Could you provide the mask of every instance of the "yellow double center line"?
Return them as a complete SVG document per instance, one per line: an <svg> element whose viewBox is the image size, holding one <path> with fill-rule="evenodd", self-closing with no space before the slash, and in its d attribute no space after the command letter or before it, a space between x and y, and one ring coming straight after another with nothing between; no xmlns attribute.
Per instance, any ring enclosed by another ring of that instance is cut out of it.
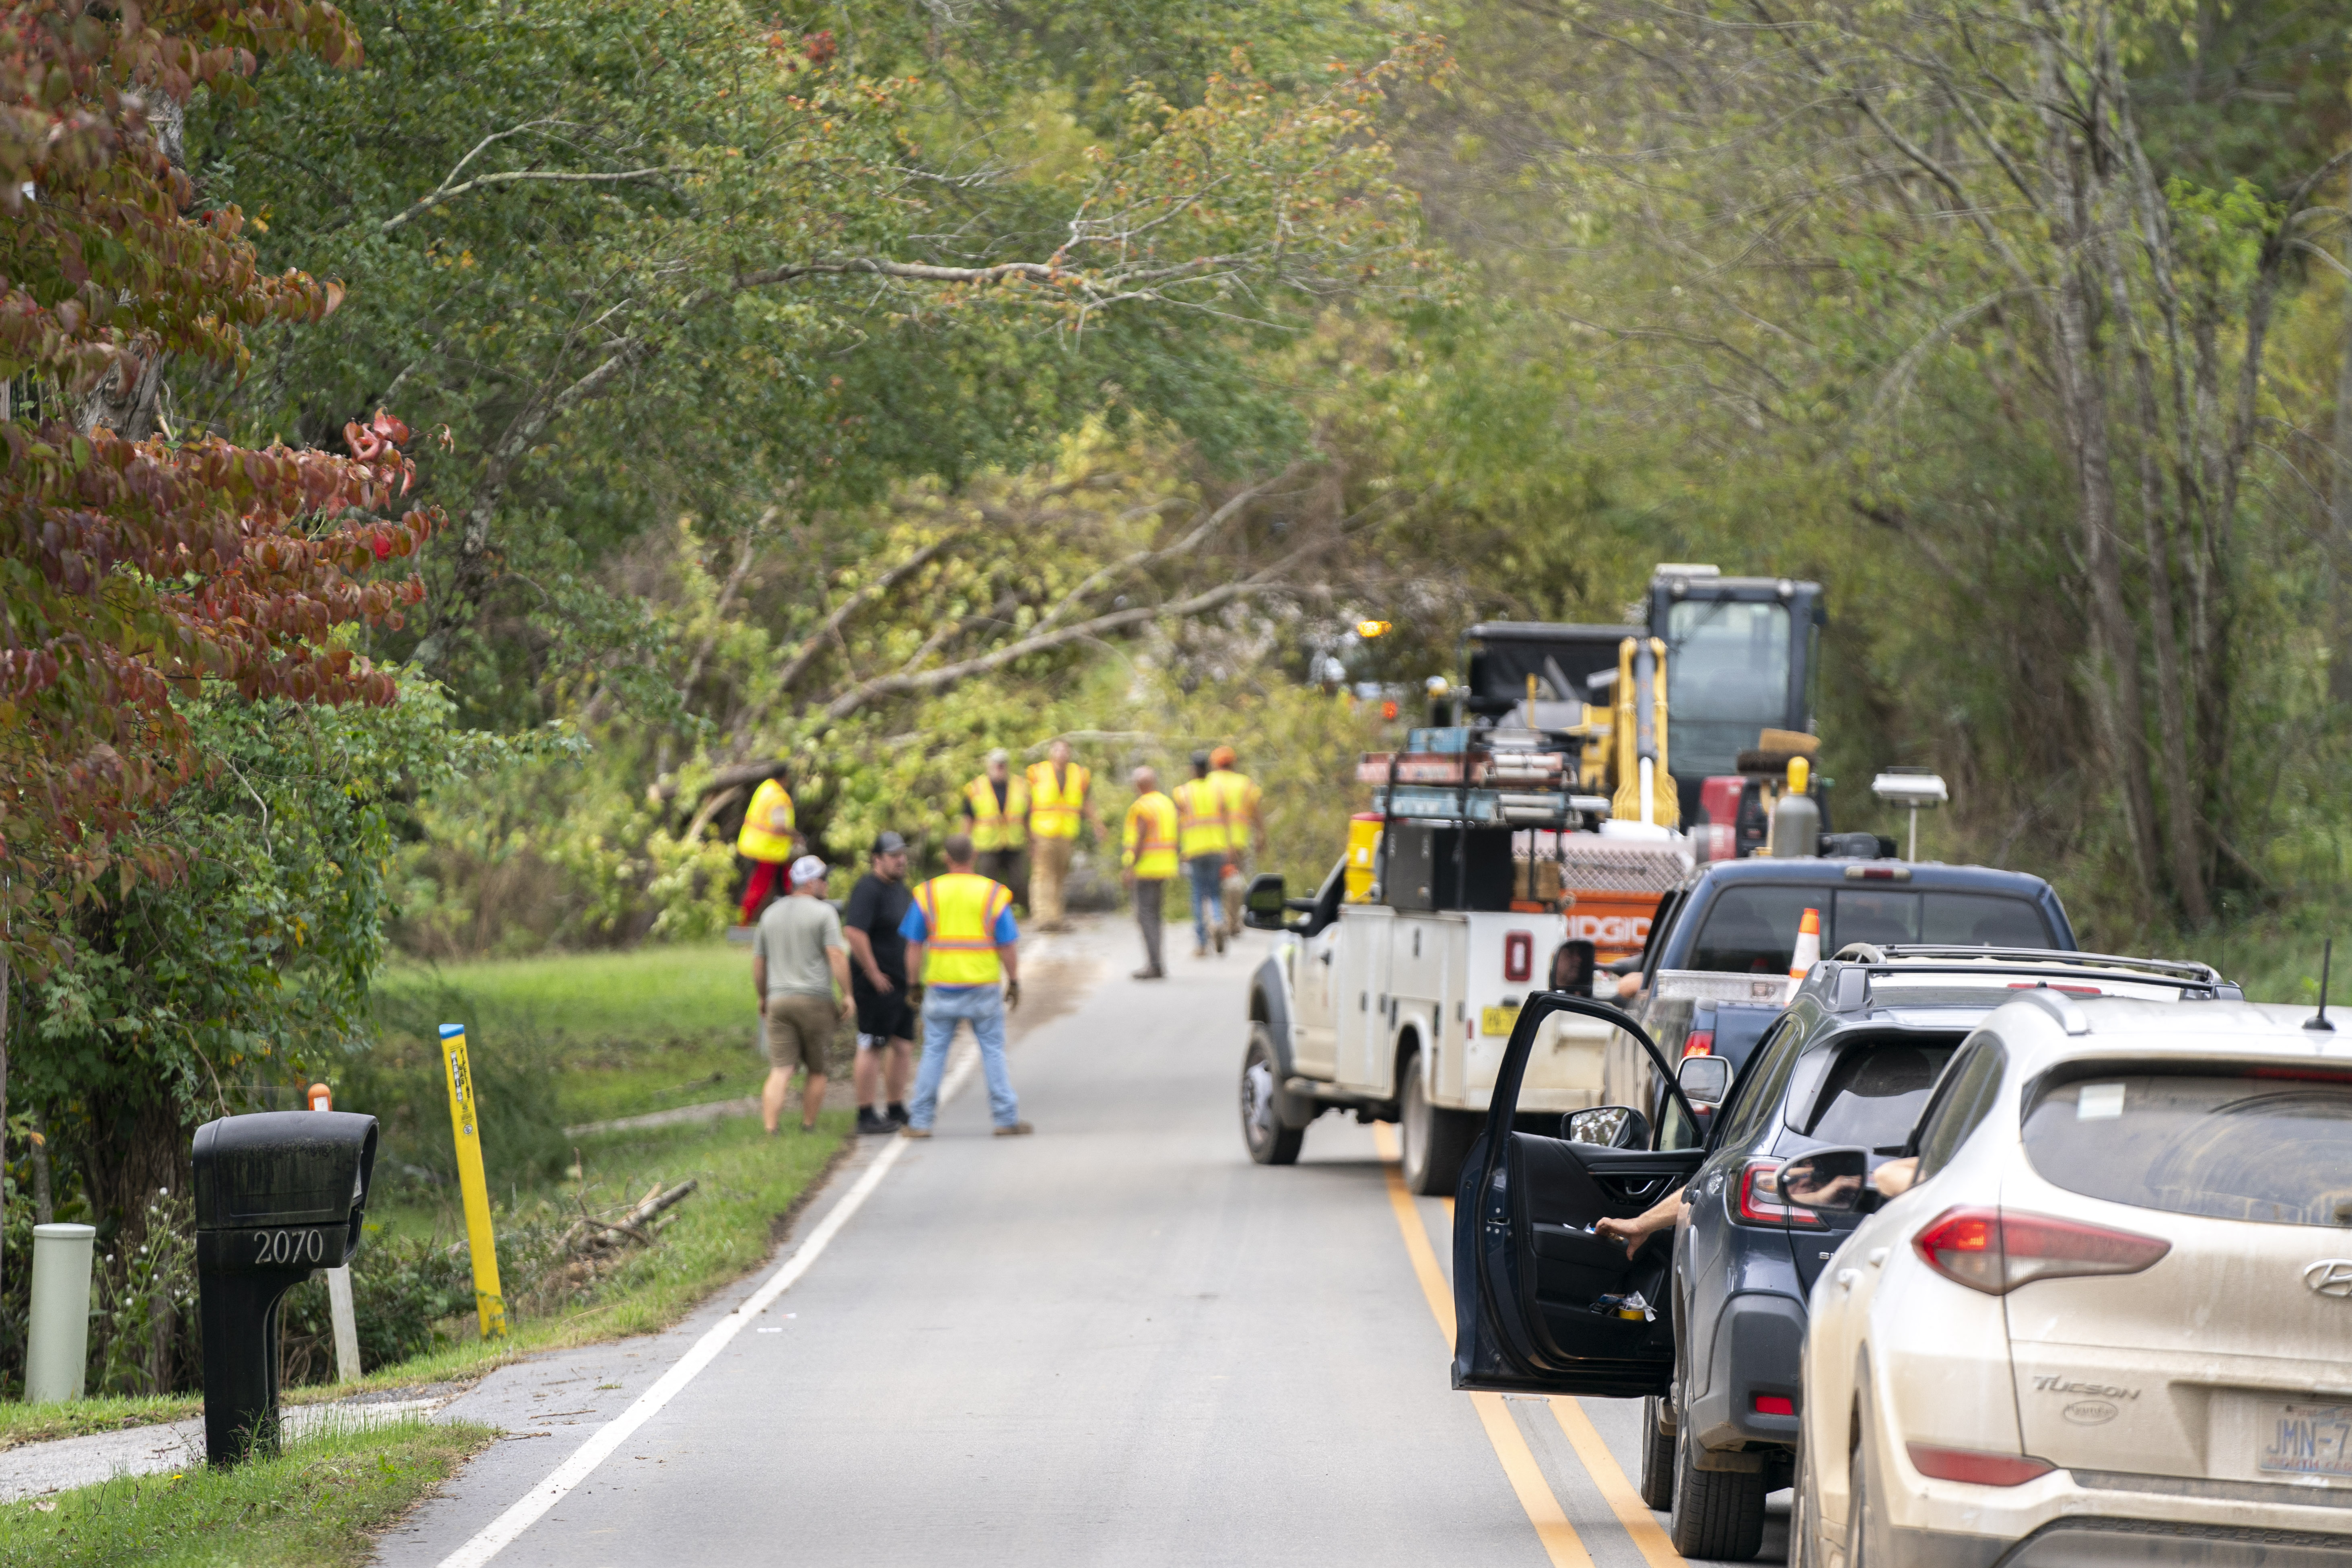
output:
<svg viewBox="0 0 2352 1568"><path fill-rule="evenodd" d="M1479 1392L1469 1395L1506 1475L1555 1568L1591 1568L1592 1559L1564 1511L1500 1394ZM1544 1401L1578 1458L1650 1568L1686 1568L1686 1564L1631 1483L1580 1406L1572 1398L1552 1397ZM1387 1191L1415 1275L1451 1352L1454 1343L1455 1314L1452 1293L1436 1259L1416 1205L1401 1178L1395 1133L1383 1122L1373 1127L1376 1148L1385 1164ZM1444 1201L1450 1220L1454 1202Z"/></svg>

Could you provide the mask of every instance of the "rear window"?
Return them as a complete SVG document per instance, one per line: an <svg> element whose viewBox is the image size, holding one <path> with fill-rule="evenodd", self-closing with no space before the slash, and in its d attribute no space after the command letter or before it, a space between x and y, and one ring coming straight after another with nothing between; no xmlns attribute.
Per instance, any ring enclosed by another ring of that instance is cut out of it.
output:
<svg viewBox="0 0 2352 1568"><path fill-rule="evenodd" d="M1953 1044L1924 1044L1908 1041L1857 1042L1845 1047L1831 1068L1815 1100L1809 1123L1794 1130L1824 1143L1863 1146L1882 1153L1900 1153L1924 1109L1937 1079L1957 1047Z"/></svg>
<svg viewBox="0 0 2352 1568"><path fill-rule="evenodd" d="M1923 942L1944 944L2046 948L2054 939L2039 908L2029 900L1998 894L1872 889L1840 889L1834 894L1833 939L1837 948L1854 942L1876 944ZM1837 951L1825 942L1824 952Z"/></svg>
<svg viewBox="0 0 2352 1568"><path fill-rule="evenodd" d="M1707 910L1686 964L1689 969L1787 974L1804 909L1822 907L1828 889L1754 885L1723 888ZM1824 942L1823 953L1833 951Z"/></svg>
<svg viewBox="0 0 2352 1568"><path fill-rule="evenodd" d="M2032 1165L2046 1179L2074 1193L2133 1205L2189 1215L2265 1223L2339 1226L2352 1224L2352 1078L2288 1068L2082 1076L2043 1089L2024 1119L2024 1143Z"/></svg>

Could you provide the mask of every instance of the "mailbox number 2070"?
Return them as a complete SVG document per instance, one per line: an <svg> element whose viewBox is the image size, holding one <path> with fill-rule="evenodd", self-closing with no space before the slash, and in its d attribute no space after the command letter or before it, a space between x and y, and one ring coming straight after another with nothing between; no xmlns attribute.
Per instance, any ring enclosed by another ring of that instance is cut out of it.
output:
<svg viewBox="0 0 2352 1568"><path fill-rule="evenodd" d="M258 1264L281 1264L317 1263L322 1260L325 1248L324 1234L319 1229L261 1231L257 1236L257 1253L255 1261Z"/></svg>

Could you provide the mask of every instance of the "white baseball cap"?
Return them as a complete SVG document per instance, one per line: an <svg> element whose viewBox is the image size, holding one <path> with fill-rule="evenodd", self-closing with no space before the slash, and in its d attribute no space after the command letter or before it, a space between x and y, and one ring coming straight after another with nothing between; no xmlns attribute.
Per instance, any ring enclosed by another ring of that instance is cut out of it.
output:
<svg viewBox="0 0 2352 1568"><path fill-rule="evenodd" d="M795 887L824 880L827 874L827 868L821 858L814 855L803 855L793 862L790 868L790 879Z"/></svg>

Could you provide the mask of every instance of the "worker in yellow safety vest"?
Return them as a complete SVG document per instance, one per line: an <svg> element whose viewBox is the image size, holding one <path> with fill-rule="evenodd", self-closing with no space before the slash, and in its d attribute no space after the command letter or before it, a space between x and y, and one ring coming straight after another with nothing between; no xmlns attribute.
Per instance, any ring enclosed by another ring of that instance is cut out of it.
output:
<svg viewBox="0 0 2352 1568"><path fill-rule="evenodd" d="M1057 738L1050 743L1046 760L1033 764L1025 771L1029 795L1028 828L1032 881L1030 909L1040 931L1057 931L1066 929L1065 886L1083 821L1092 823L1098 841L1108 838L1102 819L1090 798L1091 773L1073 761L1068 742Z"/></svg>
<svg viewBox="0 0 2352 1568"><path fill-rule="evenodd" d="M1005 1015L1020 999L1013 890L974 870L976 848L969 835L956 833L941 847L950 870L919 886L898 930L907 943L908 973L921 977L924 1044L904 1137L930 1138L949 1049L960 1022L971 1024L981 1054L996 1136L1026 1135L1034 1130L1018 1118L1018 1103L1004 1060Z"/></svg>
<svg viewBox="0 0 2352 1568"><path fill-rule="evenodd" d="M998 747L988 752L982 774L969 781L961 791L960 806L964 830L975 846L977 873L993 879L1013 889L1016 905L1028 907L1028 889L1024 863L1028 838L1029 787L1026 777L1010 774L1008 752Z"/></svg>
<svg viewBox="0 0 2352 1568"><path fill-rule="evenodd" d="M1130 891L1146 952L1146 966L1133 974L1137 980L1165 978L1162 952L1165 917L1164 896L1167 882L1178 874L1179 810L1167 795L1160 791L1154 769L1139 765L1131 774L1136 795L1126 815L1122 836L1122 878Z"/></svg>
<svg viewBox="0 0 2352 1568"><path fill-rule="evenodd" d="M784 771L780 763L769 777L761 780L754 790L737 839L737 851L754 864L740 905L740 925L750 926L756 921L771 895L784 890L778 885L782 871L800 851L801 837L796 828L793 801L784 783Z"/></svg>
<svg viewBox="0 0 2352 1568"><path fill-rule="evenodd" d="M1242 929L1241 920L1252 850L1264 842L1260 789L1252 780L1234 769L1238 758L1232 745L1221 745L1211 751L1209 782L1217 793L1228 831L1228 858L1220 879L1225 938L1236 941Z"/></svg>
<svg viewBox="0 0 2352 1568"><path fill-rule="evenodd" d="M1179 852L1185 864L1192 887L1196 959L1207 956L1212 941L1220 955L1225 948L1220 887L1231 841L1223 803L1217 787L1209 781L1210 754L1204 751L1192 753L1193 777L1180 784L1171 795L1179 813Z"/></svg>

